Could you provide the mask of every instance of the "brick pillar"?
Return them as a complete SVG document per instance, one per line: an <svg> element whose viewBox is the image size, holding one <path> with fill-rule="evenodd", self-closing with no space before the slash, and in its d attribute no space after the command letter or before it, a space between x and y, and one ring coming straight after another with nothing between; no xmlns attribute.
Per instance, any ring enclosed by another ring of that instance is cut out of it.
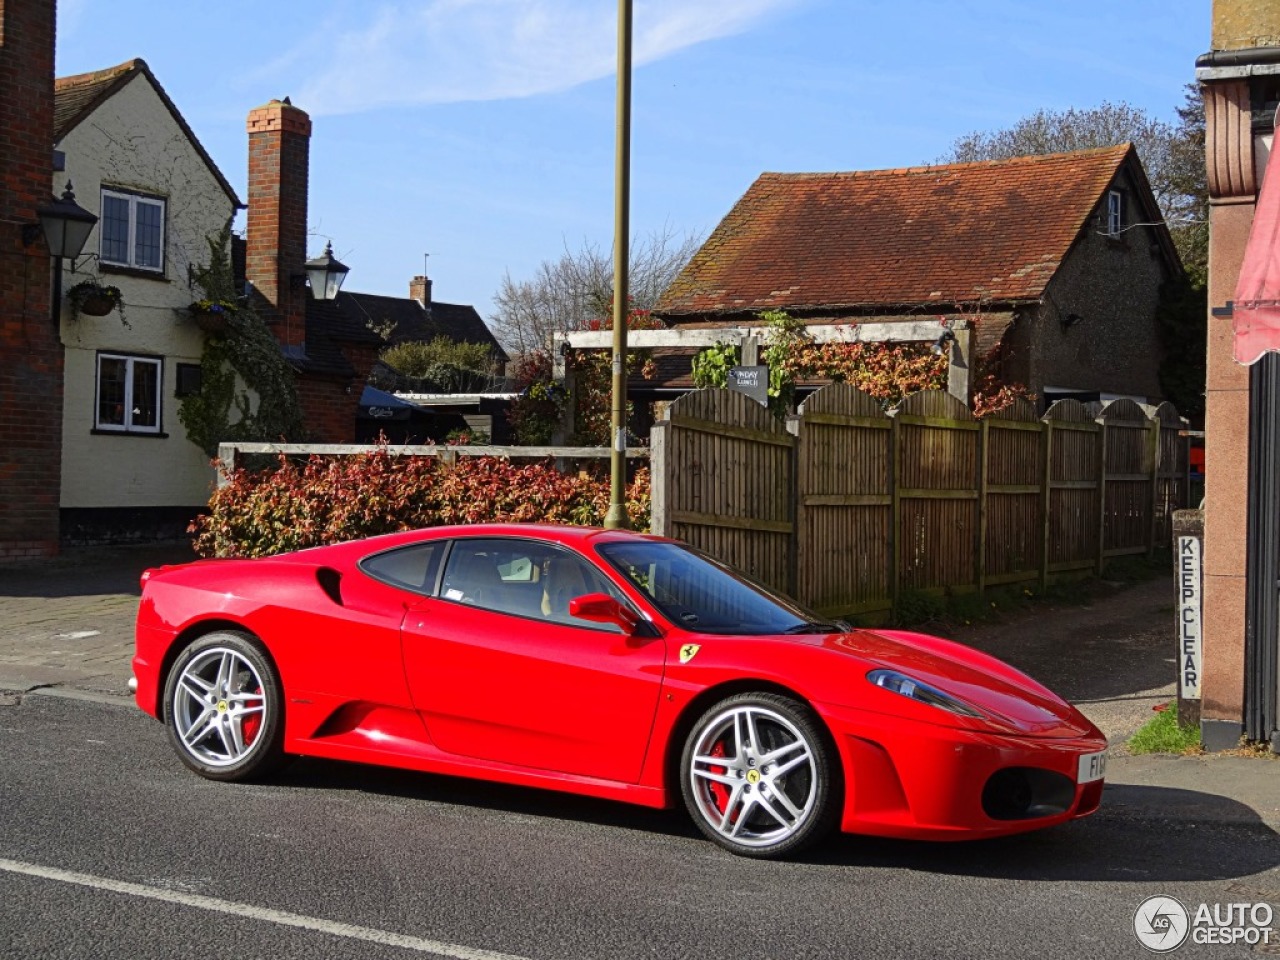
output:
<svg viewBox="0 0 1280 960"><path fill-rule="evenodd" d="M58 545L63 396L63 354L56 325L51 316L51 260L42 236L29 246L23 244L21 223L36 223L36 208L52 200L55 7L53 0L0 0L0 560L56 553Z"/></svg>
<svg viewBox="0 0 1280 960"><path fill-rule="evenodd" d="M308 114L286 101L274 100L249 112L247 123L249 146L249 176L246 251L246 277L255 287L257 304L283 346L302 350L305 340L306 287L291 278L303 274L306 255L308 172L311 123Z"/></svg>

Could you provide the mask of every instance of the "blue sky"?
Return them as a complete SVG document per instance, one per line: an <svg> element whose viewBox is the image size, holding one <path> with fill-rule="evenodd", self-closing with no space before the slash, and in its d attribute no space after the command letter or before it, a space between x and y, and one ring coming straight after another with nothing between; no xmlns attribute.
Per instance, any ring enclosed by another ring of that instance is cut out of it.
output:
<svg viewBox="0 0 1280 960"><path fill-rule="evenodd" d="M612 245L616 0L221 0L217 4L157 3L153 0L59 0L58 74L71 75L142 56L243 199L246 162L245 116L253 106L286 95L312 115L310 214L314 255L331 236L337 256L351 267L348 289L404 296L426 253L437 300L474 304L486 318L504 273L521 280L568 248ZM1039 108L1062 109L1125 101L1170 121L1209 38L1209 0L636 0L633 88L632 235L661 231L708 233L760 172L852 170L913 165L935 161L964 132L1005 127Z"/></svg>

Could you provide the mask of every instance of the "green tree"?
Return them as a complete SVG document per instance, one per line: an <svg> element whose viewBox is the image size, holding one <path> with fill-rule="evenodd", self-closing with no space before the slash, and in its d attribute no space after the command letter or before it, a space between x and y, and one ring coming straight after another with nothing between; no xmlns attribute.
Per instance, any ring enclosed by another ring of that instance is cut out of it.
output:
<svg viewBox="0 0 1280 960"><path fill-rule="evenodd" d="M443 392L463 392L486 389L492 381L495 360L492 348L489 344L454 341L445 336L438 336L429 341L408 341L383 349L379 358L399 374L428 382Z"/></svg>

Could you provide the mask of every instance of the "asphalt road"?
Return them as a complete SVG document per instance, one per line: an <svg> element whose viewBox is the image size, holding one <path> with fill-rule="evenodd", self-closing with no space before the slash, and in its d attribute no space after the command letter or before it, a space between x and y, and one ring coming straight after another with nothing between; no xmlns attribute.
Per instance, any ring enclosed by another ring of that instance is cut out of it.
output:
<svg viewBox="0 0 1280 960"><path fill-rule="evenodd" d="M172 754L160 726L127 705L0 693L0 957L8 958L396 958L440 956L485 960L487 951L534 960L817 958L1097 958L1146 956L1131 933L1134 910L1146 896L1167 893L1189 904L1270 901L1280 915L1280 836L1247 816L1165 821L1159 791L1125 796L1088 821L1026 837L972 844L934 845L842 838L803 863L759 863L731 857L695 835L682 816L528 790L314 761L298 761L273 783L249 786L209 783L187 772ZM1255 948L1187 945L1176 956L1263 957Z"/></svg>

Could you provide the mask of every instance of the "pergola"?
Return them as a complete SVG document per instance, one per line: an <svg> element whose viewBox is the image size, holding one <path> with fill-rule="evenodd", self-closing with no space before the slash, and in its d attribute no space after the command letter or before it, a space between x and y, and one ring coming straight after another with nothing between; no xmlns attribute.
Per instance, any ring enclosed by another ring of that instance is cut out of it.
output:
<svg viewBox="0 0 1280 960"><path fill-rule="evenodd" d="M969 320L934 318L924 319L805 325L805 330L818 343L847 342L886 343L919 342L934 343L940 351L949 344L948 392L969 406L970 401L970 359L972 328ZM764 325L743 324L733 326L693 327L659 330L631 330L627 336L628 350L652 348L682 348L699 349L730 342L740 347L743 366L752 366L758 362L758 347L771 328ZM553 340L554 375L559 381L566 377L565 357L571 350L604 350L612 347L612 330L555 333Z"/></svg>

